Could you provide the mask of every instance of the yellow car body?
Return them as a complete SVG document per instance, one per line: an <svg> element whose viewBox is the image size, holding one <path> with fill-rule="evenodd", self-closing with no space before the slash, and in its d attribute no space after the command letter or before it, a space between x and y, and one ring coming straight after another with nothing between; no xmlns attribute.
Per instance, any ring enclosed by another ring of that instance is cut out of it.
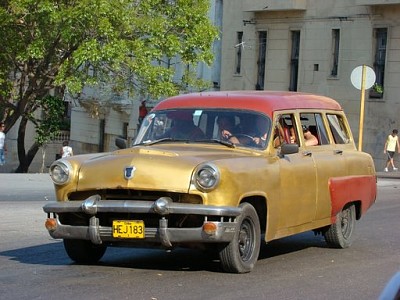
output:
<svg viewBox="0 0 400 300"><path fill-rule="evenodd" d="M159 103L145 118L133 146L108 153L80 155L56 161L49 170L55 184L57 202L47 204L43 210L49 215L45 225L52 237L64 239L65 249L72 260L82 263L95 262L100 259L108 246L159 247L170 249L177 246L215 246L219 253L223 269L228 272L245 273L253 269L258 257L261 235L265 234L265 242L310 230L323 234L328 244L333 247L344 248L351 245L354 224L376 200L376 174L371 156L356 149L349 125L341 106L330 98L306 93L238 91L190 94L169 98ZM317 145L307 146L306 131L312 131ZM231 121L231 128L223 130L219 121L226 116Z"/></svg>

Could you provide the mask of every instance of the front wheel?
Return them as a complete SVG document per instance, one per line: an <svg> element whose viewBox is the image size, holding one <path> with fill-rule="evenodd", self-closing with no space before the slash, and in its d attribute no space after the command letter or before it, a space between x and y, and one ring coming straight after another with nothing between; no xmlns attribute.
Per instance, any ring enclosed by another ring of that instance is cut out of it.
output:
<svg viewBox="0 0 400 300"><path fill-rule="evenodd" d="M96 245L86 240L82 240L64 239L63 241L65 250L70 258L74 261L80 264L93 264L98 262L103 256L106 250L106 246L102 245Z"/></svg>
<svg viewBox="0 0 400 300"><path fill-rule="evenodd" d="M244 203L239 206L242 208L242 213L238 218L238 229L235 234L234 239L228 244L220 245L219 254L222 267L226 272L235 273L244 273L249 272L253 269L256 262L257 262L260 249L261 237L259 218L254 207L248 203Z"/></svg>
<svg viewBox="0 0 400 300"><path fill-rule="evenodd" d="M336 218L336 222L330 226L328 230L324 233L324 237L327 243L330 247L337 248L346 248L351 246L353 233L355 227L356 213L354 204L346 207L338 214Z"/></svg>

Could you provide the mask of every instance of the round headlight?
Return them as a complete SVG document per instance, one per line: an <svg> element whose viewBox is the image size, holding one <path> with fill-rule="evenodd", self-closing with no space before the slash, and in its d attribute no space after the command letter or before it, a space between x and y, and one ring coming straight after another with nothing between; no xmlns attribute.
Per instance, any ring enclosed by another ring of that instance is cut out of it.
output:
<svg viewBox="0 0 400 300"><path fill-rule="evenodd" d="M55 184L60 185L67 183L70 179L70 176L72 169L71 165L66 161L59 160L59 161L54 162L50 167L50 168L49 172L52 179Z"/></svg>
<svg viewBox="0 0 400 300"><path fill-rule="evenodd" d="M218 169L216 166L209 164L205 164L207 165L202 165L198 167L194 175L194 182L197 188L201 190L208 191L212 190L213 189L218 185L220 178L220 174Z"/></svg>

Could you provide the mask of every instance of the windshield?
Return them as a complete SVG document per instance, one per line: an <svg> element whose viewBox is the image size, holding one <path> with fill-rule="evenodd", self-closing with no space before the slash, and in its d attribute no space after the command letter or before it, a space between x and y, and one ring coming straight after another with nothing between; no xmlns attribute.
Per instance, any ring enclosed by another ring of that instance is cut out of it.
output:
<svg viewBox="0 0 400 300"><path fill-rule="evenodd" d="M257 148L265 148L268 140L271 127L271 123L270 118L264 115L249 111L205 109L177 109L175 110L156 111L147 115L142 124L134 144L151 144L165 142L177 142L181 141L188 142L223 142L221 144Z"/></svg>

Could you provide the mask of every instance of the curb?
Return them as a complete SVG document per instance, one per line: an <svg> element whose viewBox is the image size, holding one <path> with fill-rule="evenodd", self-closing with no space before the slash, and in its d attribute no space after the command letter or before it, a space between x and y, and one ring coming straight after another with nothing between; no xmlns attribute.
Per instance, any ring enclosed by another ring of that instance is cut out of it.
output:
<svg viewBox="0 0 400 300"><path fill-rule="evenodd" d="M376 172L378 178L385 178L396 179L400 179L400 172L398 171L394 171L396 172Z"/></svg>

